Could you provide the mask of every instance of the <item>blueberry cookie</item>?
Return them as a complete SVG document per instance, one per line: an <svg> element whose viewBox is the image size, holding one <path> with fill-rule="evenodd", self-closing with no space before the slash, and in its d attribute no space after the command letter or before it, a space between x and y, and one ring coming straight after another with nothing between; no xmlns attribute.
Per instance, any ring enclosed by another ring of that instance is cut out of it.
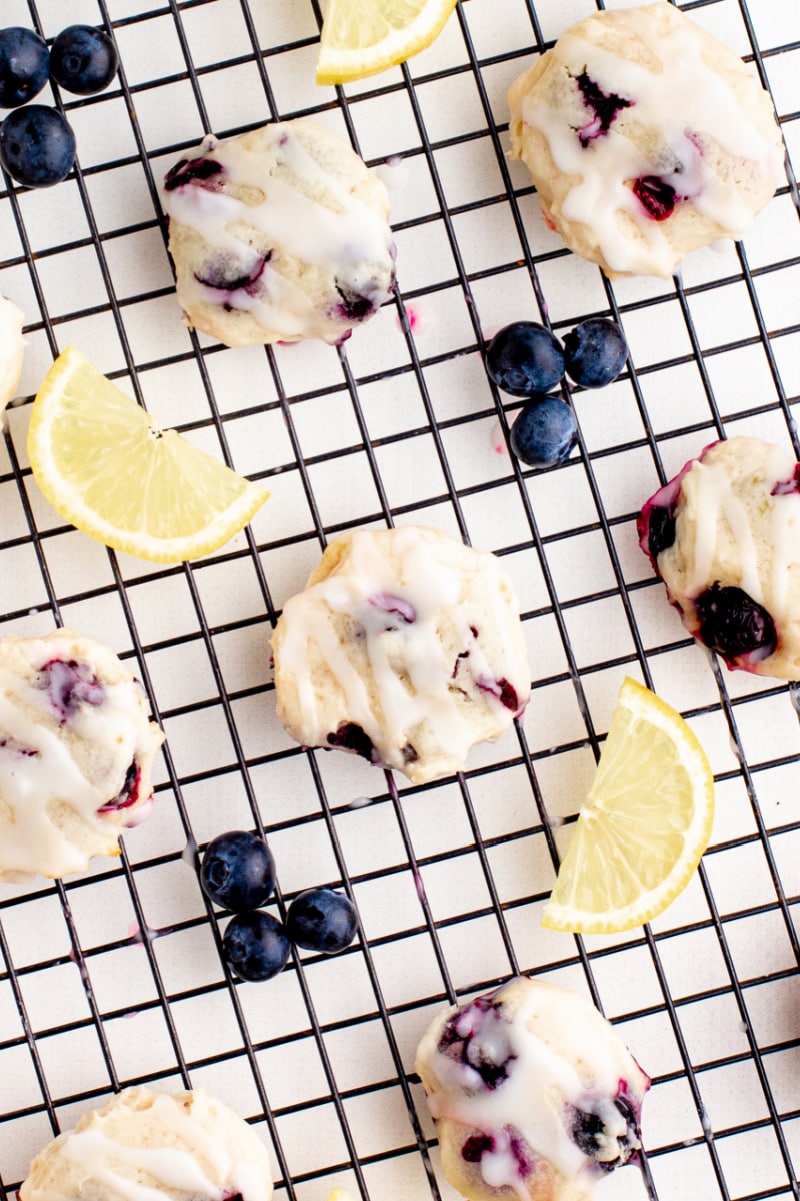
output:
<svg viewBox="0 0 800 1201"><path fill-rule="evenodd" d="M144 692L125 665L106 646L66 630L58 630L39 638L0 638L0 880L19 882L39 873L52 879L87 869L90 856L119 854L118 839L122 827L136 825L149 811L152 799L151 766L164 735L150 719Z"/></svg>
<svg viewBox="0 0 800 1201"><path fill-rule="evenodd" d="M666 586L668 595L690 633L701 643L720 654L730 667L787 680L800 680L800 467L789 450L754 438L738 436L709 446L645 503L637 524L641 546Z"/></svg>
<svg viewBox="0 0 800 1201"><path fill-rule="evenodd" d="M496 1197L526 1198L530 1201L586 1201L598 1179L634 1158L640 1147L639 1115L650 1082L611 1025L582 995L520 976L495 991L439 1014L420 1042L416 1063L438 1131L443 1172L452 1185L473 1201L494 1201Z"/></svg>
<svg viewBox="0 0 800 1201"><path fill-rule="evenodd" d="M530 674L516 596L496 556L475 550L435 529L408 527L357 531L332 541L303 592L288 600L272 638L278 715L292 736L305 745L341 748L359 754L372 763L398 769L418 784L462 769L468 751L476 742L498 738L525 709L530 690Z"/></svg>
<svg viewBox="0 0 800 1201"><path fill-rule="evenodd" d="M9 299L0 294L0 414L15 394L21 374L24 352L24 343L22 335L24 313Z"/></svg>
<svg viewBox="0 0 800 1201"><path fill-rule="evenodd" d="M523 160L533 176L545 218L577 254L600 265L608 275L671 275L689 251L722 238L740 238L779 186L784 159L780 132L769 97L754 74L733 51L696 25L671 4L662 0L646 7L599 11L575 24L509 90L512 156Z"/></svg>
<svg viewBox="0 0 800 1201"><path fill-rule="evenodd" d="M390 200L384 184L340 137L310 120L296 120L268 125L224 142L209 136L198 150L169 169L164 182L164 204L169 217L169 249L175 265L177 293L187 323L231 346L317 338L338 345L388 299L394 287L394 244L388 221Z"/></svg>
<svg viewBox="0 0 800 1201"><path fill-rule="evenodd" d="M266 1147L252 1128L233 1111L201 1090L169 1094L155 1092L145 1087L132 1087L118 1094L102 1109L85 1114L74 1129L60 1135L35 1158L18 1194L20 1201L161 1201L269 1201L272 1194L272 1173Z"/></svg>

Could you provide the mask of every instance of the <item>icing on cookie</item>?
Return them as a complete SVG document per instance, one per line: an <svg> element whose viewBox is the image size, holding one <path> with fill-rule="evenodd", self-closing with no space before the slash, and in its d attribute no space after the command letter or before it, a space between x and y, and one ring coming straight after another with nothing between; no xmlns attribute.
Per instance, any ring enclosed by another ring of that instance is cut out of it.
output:
<svg viewBox="0 0 800 1201"><path fill-rule="evenodd" d="M678 13L668 27L653 20L651 7L624 11L625 26L645 49L648 65L631 61L569 30L559 39L556 52L575 82L587 112L587 121L576 130L571 106L549 104L535 88L522 100L522 120L543 134L557 169L575 180L560 208L564 219L591 227L612 272L670 274L675 259L661 226L682 200L691 200L695 209L733 237L740 237L752 222L752 213L736 180L722 180L706 162L715 143L734 160L756 164L758 172L778 186L783 160L780 148L760 131L729 85L704 59L704 32ZM649 139L655 129L666 142L655 164ZM618 215L631 219L646 245L630 237Z"/></svg>
<svg viewBox="0 0 800 1201"><path fill-rule="evenodd" d="M248 311L263 327L289 339L318 336L320 317L312 301L300 287L271 264L272 249L260 253L247 242L247 228L257 230L268 244L303 263L328 270L340 288L342 319L360 321L388 298L390 290L379 287L368 268L385 263L395 255L391 232L385 218L350 190L310 154L288 123L276 123L243 137L220 142L211 135L203 144L197 157L177 164L165 178L165 204L171 220L194 230L215 251L203 276L181 277L178 298L189 313L199 304L216 303L228 309Z"/></svg>

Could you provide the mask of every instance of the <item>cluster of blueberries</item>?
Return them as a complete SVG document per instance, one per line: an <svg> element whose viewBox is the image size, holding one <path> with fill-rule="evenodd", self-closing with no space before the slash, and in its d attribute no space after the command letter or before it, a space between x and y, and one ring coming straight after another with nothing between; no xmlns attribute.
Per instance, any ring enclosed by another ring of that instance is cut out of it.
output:
<svg viewBox="0 0 800 1201"><path fill-rule="evenodd" d="M564 336L563 343L548 328L531 321L516 321L502 328L490 341L485 351L485 366L490 378L503 392L526 400L510 431L510 449L523 462L536 468L552 467L569 456L577 441L577 423L571 405L551 392L567 374L574 383L585 388L604 387L618 377L625 367L628 349L622 329L617 323L603 318L591 318L581 323Z"/></svg>
<svg viewBox="0 0 800 1201"><path fill-rule="evenodd" d="M29 187L48 187L66 178L74 163L76 150L75 134L63 114L53 106L26 103L40 92L49 79L67 91L80 95L91 95L106 88L117 70L118 56L112 38L101 29L85 25L72 25L59 32L50 48L41 36L29 28L14 26L0 29L0 108L12 110L0 124L0 163L14 180Z"/></svg>
<svg viewBox="0 0 800 1201"><path fill-rule="evenodd" d="M200 865L199 880L202 890L212 902L235 914L227 926L222 939L223 955L230 968L239 978L249 981L264 981L276 976L286 965L293 945L325 954L337 954L352 943L357 931L357 912L349 897L326 887L316 887L301 892L288 907L285 924L259 907L272 895L275 884L274 858L264 839L249 831L230 831L216 837L210 842Z"/></svg>

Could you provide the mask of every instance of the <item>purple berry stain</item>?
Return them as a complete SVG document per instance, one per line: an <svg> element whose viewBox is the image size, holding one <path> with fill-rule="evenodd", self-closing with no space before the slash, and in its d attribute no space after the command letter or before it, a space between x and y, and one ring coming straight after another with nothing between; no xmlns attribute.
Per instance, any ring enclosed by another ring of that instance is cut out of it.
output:
<svg viewBox="0 0 800 1201"><path fill-rule="evenodd" d="M453 1015L444 1026L437 1049L449 1058L463 1065L471 1082L476 1074L488 1091L493 1091L508 1077L510 1065L517 1057L512 1053L503 1012L490 997L485 996L477 998Z"/></svg>
<svg viewBox="0 0 800 1201"><path fill-rule="evenodd" d="M514 687L503 677L496 680L481 676L477 678L476 683L478 689L497 698L504 707L510 710L516 717L525 708L520 706L519 697Z"/></svg>
<svg viewBox="0 0 800 1201"><path fill-rule="evenodd" d="M593 113L592 119L578 130L578 138L582 147L586 148L595 139L607 133L620 111L632 106L633 101L625 99L613 93L605 93L593 79L585 71L576 77L576 82L585 106Z"/></svg>
<svg viewBox="0 0 800 1201"><path fill-rule="evenodd" d="M676 201L681 198L677 196L674 188L664 180L657 176L648 175L637 178L633 185L633 191L649 217L658 222L665 220L673 213Z"/></svg>
<svg viewBox="0 0 800 1201"><path fill-rule="evenodd" d="M141 767L134 759L127 769L122 788L117 796L98 809L97 813L105 813L125 809L131 807L140 799Z"/></svg>
<svg viewBox="0 0 800 1201"><path fill-rule="evenodd" d="M241 290L251 296L258 291L258 283L271 256L271 251L257 258L252 266L247 270L238 259L231 255L223 255L209 261L202 273L195 273L195 279L205 286L229 295Z"/></svg>
<svg viewBox="0 0 800 1201"><path fill-rule="evenodd" d="M167 173L164 179L164 187L166 191L171 191L183 186L190 184L211 190L218 190L218 182L214 177L225 173L222 165L213 159L200 157L192 160L181 159Z"/></svg>
<svg viewBox="0 0 800 1201"><path fill-rule="evenodd" d="M387 593L376 593L368 598L368 603L375 608L400 617L405 624L415 623L417 615L414 606L403 598Z"/></svg>
<svg viewBox="0 0 800 1201"><path fill-rule="evenodd" d="M96 707L102 704L105 698L105 690L87 665L74 660L66 661L54 659L45 664L41 671L42 680L40 686L46 690L51 705L59 717L63 725L82 703Z"/></svg>
<svg viewBox="0 0 800 1201"><path fill-rule="evenodd" d="M787 480L776 483L771 492L771 496L778 496L787 495L800 492L800 463L796 463L792 476Z"/></svg>

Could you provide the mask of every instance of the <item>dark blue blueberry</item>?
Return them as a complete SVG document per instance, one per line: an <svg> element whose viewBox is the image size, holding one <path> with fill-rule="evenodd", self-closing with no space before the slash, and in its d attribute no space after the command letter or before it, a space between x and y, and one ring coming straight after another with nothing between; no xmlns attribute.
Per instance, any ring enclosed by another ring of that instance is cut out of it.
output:
<svg viewBox="0 0 800 1201"><path fill-rule="evenodd" d="M655 561L660 553L673 545L676 537L676 520L674 510L655 506L649 511L648 538L648 546L651 557Z"/></svg>
<svg viewBox="0 0 800 1201"><path fill-rule="evenodd" d="M699 596L695 603L699 624L698 637L706 646L722 655L729 662L750 654L758 660L768 657L774 651L777 641L775 626L770 614L744 591L736 586L723 586L716 582Z"/></svg>
<svg viewBox="0 0 800 1201"><path fill-rule="evenodd" d="M585 71L576 77L576 82L585 106L591 110L593 118L589 123L578 131L578 138L584 148L598 137L607 133L619 111L631 106L632 102L612 93L605 93L593 79Z"/></svg>
<svg viewBox="0 0 800 1201"><path fill-rule="evenodd" d="M58 183L68 175L74 163L76 146L74 133L65 118L55 108L33 104L16 110L9 114L0 126L0 162L11 177L21 184L32 187L46 187Z"/></svg>
<svg viewBox="0 0 800 1201"><path fill-rule="evenodd" d="M558 384L564 373L564 355L562 346L556 337L542 325L528 321L518 321L502 328L491 340L486 348L485 363L489 378L503 391L513 396L525 397L547 392Z"/></svg>
<svg viewBox="0 0 800 1201"><path fill-rule="evenodd" d="M625 367L628 349L624 334L618 323L602 318L591 318L577 326L564 336L565 362L566 372L574 382L585 388L594 388L606 386L618 377Z"/></svg>
<svg viewBox="0 0 800 1201"><path fill-rule="evenodd" d="M494 1139L488 1135L482 1134L469 1136L462 1146L461 1154L463 1159L467 1162L472 1163L479 1163L484 1153L488 1151L492 1151L494 1147Z"/></svg>
<svg viewBox="0 0 800 1201"><path fill-rule="evenodd" d="M346 895L325 887L319 887L306 890L297 896L288 909L286 927L290 940L302 948L329 954L340 952L352 943L357 933L357 913L354 905Z"/></svg>
<svg viewBox="0 0 800 1201"><path fill-rule="evenodd" d="M341 303L337 307L344 319L354 322L359 322L365 320L372 315L376 307L372 298L336 284L336 291L341 299Z"/></svg>
<svg viewBox="0 0 800 1201"><path fill-rule="evenodd" d="M577 423L571 407L557 396L544 396L530 400L520 411L511 429L510 436L510 447L514 454L525 463L536 468L548 467L566 460L577 442Z"/></svg>
<svg viewBox="0 0 800 1201"><path fill-rule="evenodd" d="M475 1072L489 1091L493 1091L507 1078L510 1064L517 1058L511 1052L502 1011L490 995L479 997L463 1006L445 1023L437 1048L441 1053Z"/></svg>
<svg viewBox="0 0 800 1201"><path fill-rule="evenodd" d="M249 912L238 914L231 920L226 928L222 942L223 955L231 970L243 980L255 982L265 981L279 974L288 961L291 951L291 945L283 926L276 918L262 910L254 910Z"/></svg>
<svg viewBox="0 0 800 1201"><path fill-rule="evenodd" d="M41 669L39 686L46 690L51 705L59 717L62 725L78 710L81 703L96 707L102 704L105 698L105 691L88 665L74 660L68 661L53 659Z"/></svg>
<svg viewBox="0 0 800 1201"><path fill-rule="evenodd" d="M211 901L226 909L237 912L258 907L272 894L275 883L275 868L273 856L264 839L251 832L243 831L231 831L215 837L209 844L201 864L199 877L201 888Z"/></svg>
<svg viewBox="0 0 800 1201"><path fill-rule="evenodd" d="M104 30L88 25L73 25L61 30L52 44L50 55L50 74L52 79L63 88L75 94L90 95L101 91L108 86L117 71L118 57L113 40Z"/></svg>
<svg viewBox="0 0 800 1201"><path fill-rule="evenodd" d="M48 79L49 72L50 54L44 40L32 30L24 27L11 26L0 30L0 108L15 108L27 102L39 93Z"/></svg>
<svg viewBox="0 0 800 1201"><path fill-rule="evenodd" d="M629 1101L622 1095L611 1100L599 1099L595 1108L584 1109L568 1105L565 1114L567 1130L571 1139L583 1154L594 1162L601 1171L610 1172L628 1162L641 1147L640 1132L635 1112ZM626 1131L612 1139L608 1132L606 1118L617 1119L617 1112L626 1119Z"/></svg>
<svg viewBox="0 0 800 1201"><path fill-rule="evenodd" d="M237 290L254 291L271 256L271 251L263 256L257 256L248 267L234 254L222 253L209 260L205 265L202 272L195 273L195 278L201 283L216 290L232 292Z"/></svg>
<svg viewBox="0 0 800 1201"><path fill-rule="evenodd" d="M656 221L662 221L668 218L673 212L676 201L676 193L674 188L664 180L657 176L648 175L638 178L633 185L633 191L650 218Z"/></svg>
<svg viewBox="0 0 800 1201"><path fill-rule="evenodd" d="M377 763L379 759L377 752L371 740L364 730L357 723L345 722L339 725L336 731L327 735L327 742L329 746L352 751L372 763Z"/></svg>
<svg viewBox="0 0 800 1201"><path fill-rule="evenodd" d="M164 187L167 192L188 184L196 184L201 187L205 185L205 181L212 180L218 175L224 172L222 165L217 161L206 157L200 157L193 160L181 159L170 168L164 178Z"/></svg>

